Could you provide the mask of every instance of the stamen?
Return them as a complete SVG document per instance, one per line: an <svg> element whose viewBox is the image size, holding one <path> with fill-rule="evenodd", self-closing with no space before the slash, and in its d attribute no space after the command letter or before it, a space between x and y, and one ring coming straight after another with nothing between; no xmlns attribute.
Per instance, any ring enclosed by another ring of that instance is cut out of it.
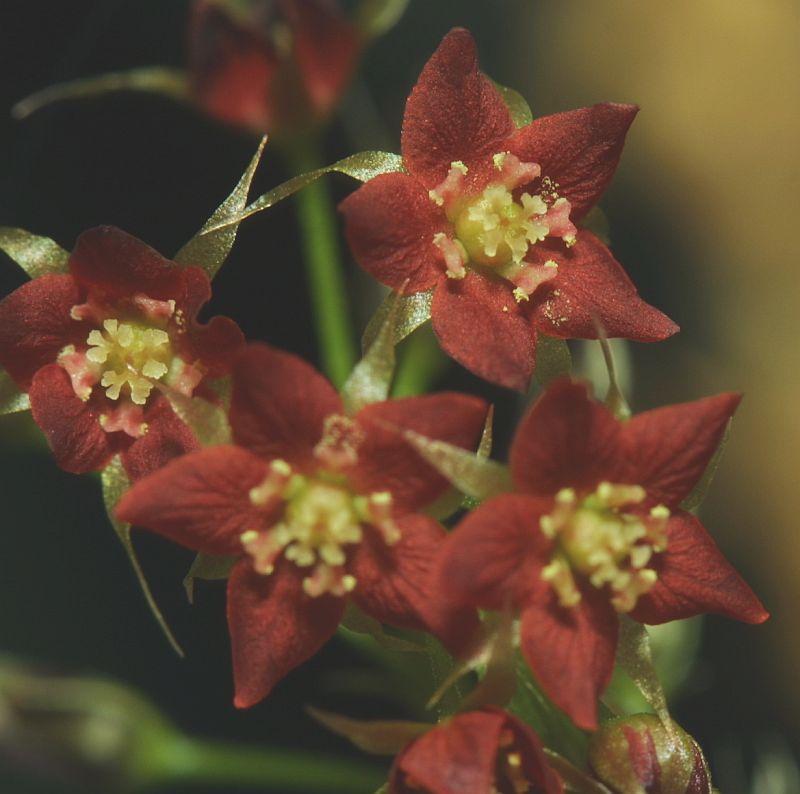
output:
<svg viewBox="0 0 800 794"><path fill-rule="evenodd" d="M364 431L351 418L339 414L327 416L324 422L322 438L314 448L314 456L324 465L334 470L338 470L355 464L358 460L358 449L365 437Z"/></svg>
<svg viewBox="0 0 800 794"><path fill-rule="evenodd" d="M429 191L429 198L438 206L443 207L446 211L452 207L452 205L460 200L464 191L464 178L468 172L467 166L462 161L455 161L451 163L450 168L446 177L437 187Z"/></svg>
<svg viewBox="0 0 800 794"><path fill-rule="evenodd" d="M450 237L443 233L439 232L434 235L433 240L434 245L441 251L446 265L446 274L449 278L460 279L464 278L466 274L465 264L469 258L462 244L457 240Z"/></svg>

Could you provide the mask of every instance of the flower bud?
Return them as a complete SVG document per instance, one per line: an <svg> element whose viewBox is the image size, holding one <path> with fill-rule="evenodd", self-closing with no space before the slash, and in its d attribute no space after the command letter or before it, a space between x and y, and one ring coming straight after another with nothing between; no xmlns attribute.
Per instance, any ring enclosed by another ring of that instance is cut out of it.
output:
<svg viewBox="0 0 800 794"><path fill-rule="evenodd" d="M590 763L597 777L617 794L711 794L710 776L707 764L700 748L693 738L675 723L664 724L656 715L642 714L610 721L601 726L591 739L589 750Z"/></svg>

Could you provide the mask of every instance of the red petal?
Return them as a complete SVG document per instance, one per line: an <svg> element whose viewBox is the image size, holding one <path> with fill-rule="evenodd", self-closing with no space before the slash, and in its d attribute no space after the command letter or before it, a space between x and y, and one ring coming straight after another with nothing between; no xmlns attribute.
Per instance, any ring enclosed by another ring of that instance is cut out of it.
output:
<svg viewBox="0 0 800 794"><path fill-rule="evenodd" d="M120 441L125 441L121 434L107 434L99 424L100 412L93 409L76 396L69 377L63 368L55 363L42 368L34 375L29 391L33 418L44 433L59 467L69 472L78 474L101 469L120 448Z"/></svg>
<svg viewBox="0 0 800 794"><path fill-rule="evenodd" d="M0 302L0 365L6 369L22 389L27 390L36 371L47 364L53 363L63 347L70 343L77 344L85 342L90 329L70 317L70 309L81 302L81 292L71 275L47 275L28 281Z"/></svg>
<svg viewBox="0 0 800 794"><path fill-rule="evenodd" d="M145 418L148 426L148 431L140 438L136 440L122 456L122 461L128 475L134 482L161 468L171 460L199 448L199 443L190 429L174 412L165 398L159 397L148 410Z"/></svg>
<svg viewBox="0 0 800 794"><path fill-rule="evenodd" d="M634 105L611 103L604 103L589 107L543 117L520 129L514 134L507 148L524 162L535 162L541 166L543 176L549 177L559 184L558 194L569 200L572 208L571 220L579 220L595 204L611 180L618 164L627 132L639 109Z"/></svg>
<svg viewBox="0 0 800 794"><path fill-rule="evenodd" d="M513 478L518 489L534 494L552 495L562 488L571 487L581 490L592 490L601 480L620 481L616 473L621 465L620 425L607 408L591 398L586 385L563 379L552 384L533 406L518 426L511 448L510 461Z"/></svg>
<svg viewBox="0 0 800 794"><path fill-rule="evenodd" d="M197 360L201 363L205 377L218 378L230 373L234 359L245 347L245 337L238 325L233 320L219 315L204 325L193 325L188 335L182 352L190 363Z"/></svg>
<svg viewBox="0 0 800 794"><path fill-rule="evenodd" d="M674 508L686 497L703 474L711 458L721 442L727 426L741 399L741 394L726 393L692 402L668 406L639 414L623 425L622 440L631 473L626 481L642 485L648 491L648 501L652 504L661 503Z"/></svg>
<svg viewBox="0 0 800 794"><path fill-rule="evenodd" d="M269 128L275 110L270 94L279 62L273 46L258 31L235 23L214 0L200 0L193 4L189 41L189 61L193 92L196 99L206 112L224 122L245 126L260 132Z"/></svg>
<svg viewBox="0 0 800 794"><path fill-rule="evenodd" d="M411 293L432 288L444 272L445 267L441 253L433 242L434 235L448 227L443 211L431 201L425 188L415 179L405 174L391 173L377 176L359 188L339 205L345 219L345 234L356 261L370 274L385 285Z"/></svg>
<svg viewBox="0 0 800 794"><path fill-rule="evenodd" d="M539 518L551 509L551 500L516 494L507 494L491 499L465 516L450 535L444 545L437 561L436 572L440 587L453 601L495 611L501 611L511 608L517 609L529 600L543 561L548 561L552 544L539 529Z"/></svg>
<svg viewBox="0 0 800 794"><path fill-rule="evenodd" d="M235 695L234 704L239 708L247 708L261 701L286 674L316 653L335 632L344 611L344 600L330 596L310 597L303 592L302 581L307 572L284 560L277 565L274 573L268 576L257 574L253 569L249 559L242 559L232 570L228 584L227 612L232 648Z"/></svg>
<svg viewBox="0 0 800 794"><path fill-rule="evenodd" d="M396 760L392 776L391 794L410 794L421 789L432 794L461 794L493 791L495 765L501 733L506 723L504 714L493 711L475 711L457 715L446 722L433 728L406 748Z"/></svg>
<svg viewBox="0 0 800 794"><path fill-rule="evenodd" d="M660 341L678 332L678 326L662 313L643 301L623 269L600 240L586 230L579 230L576 245L568 249L558 242L539 243L531 248L531 264L542 264L549 259L555 261L559 267L556 277L542 285L531 299L530 309L532 322L539 331L555 337L596 339L598 321L609 337L620 337L642 342Z"/></svg>
<svg viewBox="0 0 800 794"><path fill-rule="evenodd" d="M518 307L508 283L470 272L464 279L442 279L435 291L432 306L433 328L445 352L473 373L491 382L520 391L527 389L535 362L535 334Z"/></svg>
<svg viewBox="0 0 800 794"><path fill-rule="evenodd" d="M341 400L331 384L310 365L295 355L261 344L251 344L238 358L234 367L232 400L230 418L235 440L240 444L266 459L282 458L304 469L314 465L313 448L322 438L324 421L327 416L344 412Z"/></svg>
<svg viewBox="0 0 800 794"><path fill-rule="evenodd" d="M668 544L665 552L657 556L653 565L658 574L658 580L652 589L639 599L636 609L630 615L643 623L658 624L709 612L721 614L744 622L756 624L764 622L769 616L758 598L725 558L711 537L697 518L683 511L679 511L670 518L667 526Z"/></svg>
<svg viewBox="0 0 800 794"><path fill-rule="evenodd" d="M99 293L109 300L130 297L139 293L158 300L178 299L184 292L184 275L181 268L135 237L115 227L103 226L84 231L78 238L69 261L70 271L78 282L95 294Z"/></svg>
<svg viewBox="0 0 800 794"><path fill-rule="evenodd" d="M355 417L357 423L365 432L366 437L358 449L358 463L347 473L356 492L367 493L378 491L390 491L397 511L406 512L417 510L430 504L448 489L449 483L421 458L400 433L407 429L467 449L475 449L478 445L488 409L486 402L479 398L452 392L384 401L365 407Z"/></svg>
<svg viewBox="0 0 800 794"><path fill-rule="evenodd" d="M196 451L172 461L162 468L138 481L123 497L115 512L121 520L155 532L191 549L210 554L233 554L242 552L240 537L245 530L263 528L266 518L264 511L255 507L249 497L249 491L264 480L268 468L264 462L245 450L234 446L215 446Z"/></svg>
<svg viewBox="0 0 800 794"><path fill-rule="evenodd" d="M565 608L558 605L554 592L548 587L542 591L543 598L536 598L522 614L521 633L521 649L543 690L554 703L565 711L578 726L588 731L597 728L597 702L612 676L619 627L618 618L605 596L588 587L584 588L580 604L572 608Z"/></svg>
<svg viewBox="0 0 800 794"><path fill-rule="evenodd" d="M481 169L493 154L506 151L508 138L515 128L504 102L491 82L479 70L475 43L469 31L458 28L447 34L424 68L407 101L403 123L401 147L405 165L411 174L420 179L427 188L434 188L445 178L452 162L461 161L470 169Z"/></svg>
<svg viewBox="0 0 800 794"><path fill-rule="evenodd" d="M397 627L429 631L437 636L450 648L459 650L467 646L478 630L479 624L474 610L455 606L440 596L431 575L433 564L447 534L442 526L430 517L418 514L410 514L396 521L402 539L389 547L375 528L364 527L365 535L347 567L358 583L353 597L363 611L380 621Z"/></svg>
<svg viewBox="0 0 800 794"><path fill-rule="evenodd" d="M294 55L313 108L317 115L325 116L334 107L348 83L357 62L360 49L360 41L355 27L350 24L337 6L324 1L311 2L284 2L285 13L293 34Z"/></svg>

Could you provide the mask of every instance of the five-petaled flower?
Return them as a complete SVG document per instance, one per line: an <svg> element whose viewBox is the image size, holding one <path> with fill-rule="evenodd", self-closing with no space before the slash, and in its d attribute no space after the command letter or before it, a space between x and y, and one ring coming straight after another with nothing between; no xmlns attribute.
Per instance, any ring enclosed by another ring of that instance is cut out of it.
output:
<svg viewBox="0 0 800 794"><path fill-rule="evenodd" d="M350 80L362 45L357 30L332 0L273 0L197 0L193 7L190 28L190 71L194 98L206 112L223 121L259 132L282 133L327 118Z"/></svg>
<svg viewBox="0 0 800 794"><path fill-rule="evenodd" d="M494 497L465 518L446 542L437 567L442 586L456 604L521 612L521 650L546 693L582 727L595 728L597 699L611 677L619 628L618 612L643 623L656 624L712 611L753 624L769 617L758 599L723 556L698 519L679 507L703 474L739 402L739 395L726 394L645 412L625 422L618 421L605 406L591 399L585 386L562 379L553 384L531 409L517 430L509 456L516 493Z"/></svg>
<svg viewBox="0 0 800 794"><path fill-rule="evenodd" d="M576 226L596 202L615 172L626 133L637 111L632 105L605 104L544 117L517 130L497 88L478 69L474 41L468 32L458 28L447 35L423 71L406 104L402 135L403 161L408 173L383 174L369 181L342 203L348 240L358 262L383 284L412 293L433 289L432 325L445 352L479 376L508 387L525 390L534 366L538 333L561 338L596 338L598 323L609 336L656 342L676 333L677 325L640 299L630 280L603 243L590 232Z"/></svg>
<svg viewBox="0 0 800 794"><path fill-rule="evenodd" d="M565 789L559 777L548 764L538 736L526 725L508 713L493 707L459 714L438 725L409 744L398 756L393 766L388 789L391 794L463 794L467 792L509 794L559 794Z"/></svg>
<svg viewBox="0 0 800 794"><path fill-rule="evenodd" d="M197 324L196 314L212 295L209 279L200 267L179 267L139 240L114 227L97 227L81 234L68 261L69 273L36 277L0 301L0 363L29 397L34 419L46 435L58 465L69 472L81 473L102 468L114 454L121 453L128 473L135 478L159 466L163 461L198 445L191 431L174 413L162 391L169 388L186 396L207 390L206 381L229 373L231 357L244 346L244 337L235 322L218 316L206 325Z"/></svg>
<svg viewBox="0 0 800 794"><path fill-rule="evenodd" d="M402 431L409 428L468 449L477 444L488 408L480 398L448 393L374 403L347 417L339 395L325 378L296 356L255 343L238 358L234 368L230 418L235 444L208 448L188 454L138 482L121 500L117 513L121 519L156 532L202 553L239 556L228 583L228 606L237 706L247 707L261 700L285 674L314 654L334 634L349 596L368 614L385 623L404 628L432 630L451 646L468 641L477 623L472 609L451 611L432 589L430 571L446 532L439 523L421 512L449 487L403 440Z"/></svg>

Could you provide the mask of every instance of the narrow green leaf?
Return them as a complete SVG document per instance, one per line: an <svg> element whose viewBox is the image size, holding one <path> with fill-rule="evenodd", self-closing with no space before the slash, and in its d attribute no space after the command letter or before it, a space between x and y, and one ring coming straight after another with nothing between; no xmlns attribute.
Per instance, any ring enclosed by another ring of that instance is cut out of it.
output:
<svg viewBox="0 0 800 794"><path fill-rule="evenodd" d="M514 123L517 128L523 127L529 124L533 121L533 117L532 112L527 102L522 95L513 89L492 81L495 87L499 92L508 109Z"/></svg>
<svg viewBox="0 0 800 794"><path fill-rule="evenodd" d="M641 624L621 614L620 619L620 632L616 660L617 665L631 678L666 727L671 722L664 691L654 666L649 636L645 627Z"/></svg>
<svg viewBox="0 0 800 794"><path fill-rule="evenodd" d="M558 378L571 375L572 367L572 361L570 351L566 340L555 338L540 334L537 339L536 356L536 364L534 374L535 379L542 387L546 387L549 383Z"/></svg>
<svg viewBox="0 0 800 794"><path fill-rule="evenodd" d="M693 511L697 510L705 499L720 464L729 439L732 420L730 419L720 443L708 464L702 476L688 496L684 500L680 506L687 511Z"/></svg>
<svg viewBox="0 0 800 794"><path fill-rule="evenodd" d="M352 414L369 404L388 399L396 361L395 348L395 329L400 307L400 297L395 297L372 344L362 358L356 365L341 390L342 400L347 411Z"/></svg>
<svg viewBox="0 0 800 794"><path fill-rule="evenodd" d="M115 507L124 493L130 487L130 482L119 456L115 456L101 473L101 479L103 499L109 519L127 554L146 600L152 613L167 639L179 656L183 657L184 653L171 631L153 596L139 562L131 540L131 528L130 524L118 520L114 514Z"/></svg>
<svg viewBox="0 0 800 794"><path fill-rule="evenodd" d="M517 687L514 620L509 612L496 615L496 622L491 633L488 657L482 677L476 688L463 700L462 710L482 708L489 705L503 707L514 697Z"/></svg>
<svg viewBox="0 0 800 794"><path fill-rule="evenodd" d="M468 496L481 501L511 490L511 480L508 467L490 459L448 443L430 438L411 430L405 430L404 437L422 456L429 463L458 489Z"/></svg>
<svg viewBox="0 0 800 794"><path fill-rule="evenodd" d="M238 558L234 556L198 553L193 562L183 581L183 585L190 603L194 603L194 584L196 579L210 581L227 579L233 566Z"/></svg>
<svg viewBox="0 0 800 794"><path fill-rule="evenodd" d="M69 254L55 242L49 238L32 234L22 229L7 227L0 227L0 249L22 268L31 279L44 275L66 273Z"/></svg>
<svg viewBox="0 0 800 794"><path fill-rule="evenodd" d="M394 327L394 345L398 344L415 330L430 319L433 294L433 290L398 296L397 293L390 292L375 312L366 327L362 337L362 350L366 351L373 343L389 312L396 301L398 302L397 317Z"/></svg>
<svg viewBox="0 0 800 794"><path fill-rule="evenodd" d="M235 216L214 223L203 230L202 234L211 234L233 225L238 225L241 221L270 207L293 194L328 173L335 172L341 173L363 182L367 181L383 173L399 172L403 170L402 156L396 154L377 151L367 151L352 155L327 166L294 177L279 185L261 196Z"/></svg>
<svg viewBox="0 0 800 794"><path fill-rule="evenodd" d="M227 413L223 404L213 403L201 397L187 397L181 393L167 387L161 387L162 391L167 397L173 409L178 416L193 432L202 446L212 446L230 443L232 435Z"/></svg>
<svg viewBox="0 0 800 794"><path fill-rule="evenodd" d="M11 377L6 371L0 369L0 415L10 414L25 411L30 409L30 402L27 394L20 391Z"/></svg>
<svg viewBox="0 0 800 794"><path fill-rule="evenodd" d="M410 742L431 729L433 724L398 720L359 720L308 706L305 711L316 721L334 733L347 739L358 748L368 753L394 756Z"/></svg>
<svg viewBox="0 0 800 794"><path fill-rule="evenodd" d="M188 78L185 72L164 67L144 67L129 71L110 73L94 77L84 78L51 86L37 92L16 103L12 109L12 116L18 120L22 120L44 107L56 102L91 98L121 91L138 91L161 94L180 101L190 101Z"/></svg>
<svg viewBox="0 0 800 794"><path fill-rule="evenodd" d="M226 260L234 244L238 230L238 222L220 228L216 231L206 233L208 229L235 218L244 210L253 178L260 161L267 139L264 135L256 152L233 191L224 201L192 239L187 242L174 257L175 261L183 265L194 265L204 268L210 279L214 277Z"/></svg>
<svg viewBox="0 0 800 794"><path fill-rule="evenodd" d="M349 602L344 615L340 623L340 628L347 632L369 636L380 646L385 649L391 651L424 653L425 648L415 643L386 633L381 623L374 618L366 614L351 602Z"/></svg>
<svg viewBox="0 0 800 794"><path fill-rule="evenodd" d="M370 39L384 34L395 25L406 11L410 0L361 0L356 12L356 23L360 30Z"/></svg>

